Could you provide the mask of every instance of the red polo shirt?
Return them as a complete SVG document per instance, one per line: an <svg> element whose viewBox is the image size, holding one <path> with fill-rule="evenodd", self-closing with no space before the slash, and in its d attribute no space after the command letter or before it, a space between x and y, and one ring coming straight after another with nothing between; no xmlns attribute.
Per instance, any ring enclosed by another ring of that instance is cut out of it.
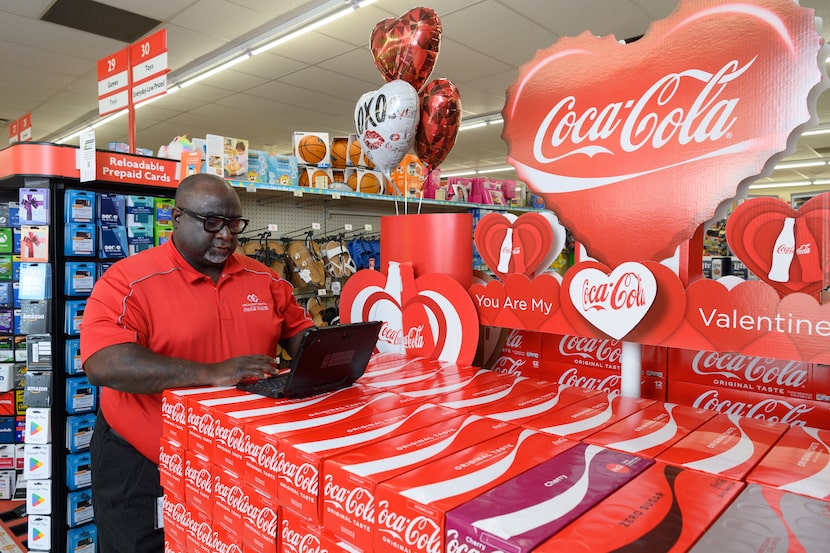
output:
<svg viewBox="0 0 830 553"><path fill-rule="evenodd" d="M305 310L294 300L291 285L261 263L236 253L228 259L217 284L191 267L170 240L159 246L122 260L109 268L96 284L88 300L80 327L82 363L102 348L121 343L137 343L160 355L211 363L246 354L275 355L278 341L313 325ZM145 456L157 463L162 432L161 394L133 394L102 387L100 404L105 417L113 429Z"/></svg>

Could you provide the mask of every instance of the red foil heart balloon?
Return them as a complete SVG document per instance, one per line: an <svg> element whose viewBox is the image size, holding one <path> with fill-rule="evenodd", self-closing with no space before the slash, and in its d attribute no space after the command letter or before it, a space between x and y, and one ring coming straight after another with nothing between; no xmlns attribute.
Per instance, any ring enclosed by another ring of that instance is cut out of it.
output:
<svg viewBox="0 0 830 553"><path fill-rule="evenodd" d="M760 174L775 155L788 149L790 134L808 122L818 94L827 86L817 63L823 40L818 33L813 10L797 7L791 0L683 1L671 16L655 23L641 39L624 45L612 36L598 38L589 32L560 40L521 68L517 81L509 88L503 114L505 122L503 136L509 147L508 160L531 189L538 194L593 257L612 267L626 261L663 260L685 241L726 202L744 193L751 179Z"/></svg>
<svg viewBox="0 0 830 553"><path fill-rule="evenodd" d="M761 197L744 201L730 215L727 221L726 234L729 247L753 274L776 289L781 296L795 292L814 294L821 290L830 278L830 222L830 192L815 197L804 203L797 211L784 201L776 198ZM792 229L792 244L784 244L778 240L787 225ZM777 277L773 268L774 262L783 273Z"/></svg>
<svg viewBox="0 0 830 553"><path fill-rule="evenodd" d="M396 19L391 18L382 20L376 24L371 34L370 47L376 66L386 81L405 80L419 92L432 73L439 51L442 28L440 20L433 9L425 7L417 7L408 11Z"/></svg>
<svg viewBox="0 0 830 553"><path fill-rule="evenodd" d="M459 89L448 79L437 79L429 83L421 93L421 100L420 121L416 132L415 143L415 151L421 161L425 163L430 171L439 166L446 158L454 146L458 132L462 115L462 109Z"/></svg>

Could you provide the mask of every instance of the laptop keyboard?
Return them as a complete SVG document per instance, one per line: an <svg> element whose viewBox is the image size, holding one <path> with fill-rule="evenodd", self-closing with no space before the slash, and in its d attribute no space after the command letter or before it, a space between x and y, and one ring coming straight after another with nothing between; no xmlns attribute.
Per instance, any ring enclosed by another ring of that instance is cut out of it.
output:
<svg viewBox="0 0 830 553"><path fill-rule="evenodd" d="M237 384L237 388L244 391L270 397L282 397L288 380L287 375L283 375L251 382L246 382Z"/></svg>

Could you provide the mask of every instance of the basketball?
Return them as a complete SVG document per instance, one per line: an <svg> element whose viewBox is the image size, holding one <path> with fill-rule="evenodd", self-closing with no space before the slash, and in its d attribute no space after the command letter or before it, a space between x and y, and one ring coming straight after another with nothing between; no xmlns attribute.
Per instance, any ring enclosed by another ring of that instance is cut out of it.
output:
<svg viewBox="0 0 830 553"><path fill-rule="evenodd" d="M298 182L299 186L309 187L308 171L304 169L303 168L300 172Z"/></svg>
<svg viewBox="0 0 830 553"><path fill-rule="evenodd" d="M336 168L333 172L333 176L332 181L335 182L344 182L345 179L343 170L336 170Z"/></svg>
<svg viewBox="0 0 830 553"><path fill-rule="evenodd" d="M347 165L348 155L347 148L348 139L344 138L335 138L331 147L331 163L334 168L344 169Z"/></svg>
<svg viewBox="0 0 830 553"><path fill-rule="evenodd" d="M320 178L324 179L326 188L330 184L331 180L329 176L326 171L321 170L317 170L313 172L311 182L311 186L318 187L318 179Z"/></svg>
<svg viewBox="0 0 830 553"><path fill-rule="evenodd" d="M358 166L361 158L362 150L359 140L354 140L349 148L349 157L352 162L353 166ZM364 166L371 169L375 166L367 156L363 156L365 162Z"/></svg>
<svg viewBox="0 0 830 553"><path fill-rule="evenodd" d="M360 187L359 192L365 193L376 194L380 193L381 191L380 181L378 179L374 174L370 173L365 173L360 180Z"/></svg>
<svg viewBox="0 0 830 553"><path fill-rule="evenodd" d="M327 152L327 145L319 136L313 135L305 135L300 141L297 148L299 157L301 158L301 162L309 164L315 164L323 162Z"/></svg>
<svg viewBox="0 0 830 553"><path fill-rule="evenodd" d="M357 176L356 172L353 172L348 178L347 183L349 187L353 190L357 190Z"/></svg>

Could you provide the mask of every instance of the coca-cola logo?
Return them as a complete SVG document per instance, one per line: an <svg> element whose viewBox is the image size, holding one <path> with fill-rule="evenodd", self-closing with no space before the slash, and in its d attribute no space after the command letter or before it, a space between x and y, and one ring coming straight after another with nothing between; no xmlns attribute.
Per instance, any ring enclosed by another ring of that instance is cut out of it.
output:
<svg viewBox="0 0 830 553"><path fill-rule="evenodd" d="M161 449L159 456L159 467L161 470L165 470L176 476L183 477L183 471L184 461L180 454L176 453L169 453Z"/></svg>
<svg viewBox="0 0 830 553"><path fill-rule="evenodd" d="M621 339L626 335L641 321L653 304L657 293L657 280L648 268L640 263L628 262L620 265L608 274L593 266L583 266L573 277L568 290L573 305L581 316L594 326L615 339Z"/></svg>
<svg viewBox="0 0 830 553"><path fill-rule="evenodd" d="M558 381L561 386L571 386L593 390L597 390L608 393L610 397L614 397L620 393L620 386L621 378L618 374L612 373L603 378L599 378L581 375L577 368L570 368L562 373Z"/></svg>
<svg viewBox="0 0 830 553"><path fill-rule="evenodd" d="M416 551L431 553L441 553L441 528L435 521L424 515L419 515L412 518L390 511L390 503L386 500L378 501L377 531L386 534L388 539L410 546Z"/></svg>
<svg viewBox="0 0 830 553"><path fill-rule="evenodd" d="M176 425L182 427L186 425L186 412L184 404L180 402L172 402L168 401L167 397L163 395L161 408L162 416L166 423Z"/></svg>
<svg viewBox="0 0 830 553"><path fill-rule="evenodd" d="M750 383L761 383L767 385L773 385L795 389L807 387L809 376L809 364L795 361L789 361L730 353L710 352L700 351L694 355L691 367L694 373L703 376L718 376L728 379L735 379Z"/></svg>
<svg viewBox="0 0 830 553"><path fill-rule="evenodd" d="M564 357L574 357L589 360L618 364L622 353L622 345L620 341L607 339L595 338L587 338L576 336L563 335L559 342L559 353Z"/></svg>
<svg viewBox="0 0 830 553"><path fill-rule="evenodd" d="M212 491L212 479L210 471L204 468L192 465L189 461L186 461L185 468L185 480L190 487L210 495Z"/></svg>
<svg viewBox="0 0 830 553"><path fill-rule="evenodd" d="M214 436L215 422L212 416L208 413L200 415L192 412L187 415L187 417L189 426L195 429L198 434L208 439L212 440Z"/></svg>
<svg viewBox="0 0 830 553"><path fill-rule="evenodd" d="M224 541L219 537L218 532L214 531L209 523L205 522L200 524L194 528L192 533L197 542L203 544L206 548L213 553L241 553L242 549L236 543L228 543Z"/></svg>
<svg viewBox="0 0 830 553"><path fill-rule="evenodd" d="M358 486L351 488L346 487L335 484L331 475L325 475L324 496L326 503L335 509L351 516L357 520L365 523L374 524L375 519L374 508L374 496L370 491L362 487Z"/></svg>
<svg viewBox="0 0 830 553"><path fill-rule="evenodd" d="M256 462L255 466L260 467L265 471L274 474L278 473L280 470L279 463L284 458L284 454L280 454L275 446L269 443L262 445L254 455Z"/></svg>
<svg viewBox="0 0 830 553"><path fill-rule="evenodd" d="M796 403L785 398L770 398L761 400L756 403L725 399L721 399L719 390L712 389L700 394L692 403L693 407L716 411L723 414L730 415L742 416L793 425L806 426L806 421L800 417L810 412L815 408L803 403Z"/></svg>
<svg viewBox="0 0 830 553"><path fill-rule="evenodd" d="M316 496L318 489L318 470L316 465L312 463L307 463L297 464L284 460L284 456L281 452L281 461L279 465L278 477L289 485L290 488L300 493L306 493L312 496Z"/></svg>
<svg viewBox="0 0 830 553"><path fill-rule="evenodd" d="M599 37L587 31L578 37L564 37L523 66L508 93L503 113L509 161L532 190L540 195L592 257L611 267L630 261L659 261L670 256L725 201L736 196L788 142L789 134L806 120L805 106L826 87L816 60L823 42L816 29L813 12L788 1L749 0L705 4L683 0L668 18L654 22L645 36L628 45L611 36ZM771 92L770 82L791 84ZM770 105L776 105L775 117L765 117Z"/></svg>
<svg viewBox="0 0 830 553"><path fill-rule="evenodd" d="M283 549L297 553L327 553L327 549L322 548L320 540L318 536L309 533L303 534L292 529L288 521L282 521L281 541Z"/></svg>
<svg viewBox="0 0 830 553"><path fill-rule="evenodd" d="M488 550L484 545L478 546L471 545L461 541L458 530L448 528L446 538L446 553L483 553Z"/></svg>
<svg viewBox="0 0 830 553"><path fill-rule="evenodd" d="M523 375L523 368L526 363L526 360L505 356L501 356L495 363L493 367L494 371L510 375Z"/></svg>
<svg viewBox="0 0 830 553"><path fill-rule="evenodd" d="M512 349L521 350L522 348L522 343L524 335L522 331L515 329L511 329L505 341L504 347Z"/></svg>

